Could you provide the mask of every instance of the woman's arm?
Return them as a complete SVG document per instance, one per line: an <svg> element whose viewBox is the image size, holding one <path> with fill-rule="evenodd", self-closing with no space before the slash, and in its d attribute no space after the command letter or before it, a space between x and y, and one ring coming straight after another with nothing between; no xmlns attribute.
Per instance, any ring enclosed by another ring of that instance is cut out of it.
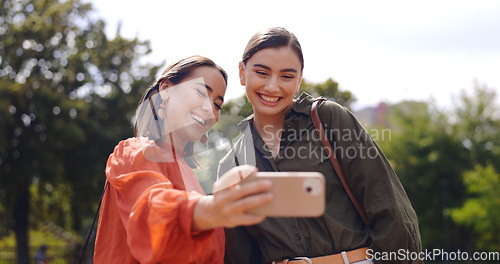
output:
<svg viewBox="0 0 500 264"><path fill-rule="evenodd" d="M204 254L211 245L210 237L214 234L213 230L201 232L191 232L194 207L202 195L193 192L189 194L182 190L174 189L167 175L163 175L157 164L146 160L142 154L142 148L135 142L130 140L121 143L116 147L114 153L109 157L106 169L106 176L111 186L108 190L112 195L120 221L122 225L113 228L123 229L126 234L127 243L131 253L140 263L174 263L189 263L192 259Z"/></svg>
<svg viewBox="0 0 500 264"><path fill-rule="evenodd" d="M217 193L213 196L204 196L195 192L187 193L186 191L174 189L168 175L162 175L157 163L146 160L142 154L142 149L126 142L121 142L109 158L106 171L107 179L112 187L109 191L114 192L119 215L127 236L127 242L133 256L141 263L189 263L198 256L205 254L209 249L211 242L209 238L213 235L213 228L259 223L264 217L244 213L246 209L269 201L271 197L267 194L262 193L270 188L270 183L260 181L247 184L237 185ZM254 169L246 173L254 173Z"/></svg>

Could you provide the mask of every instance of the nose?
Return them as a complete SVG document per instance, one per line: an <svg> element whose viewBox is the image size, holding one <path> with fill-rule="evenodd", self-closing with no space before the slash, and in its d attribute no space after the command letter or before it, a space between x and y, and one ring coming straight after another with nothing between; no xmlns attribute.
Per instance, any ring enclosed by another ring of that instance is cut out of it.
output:
<svg viewBox="0 0 500 264"><path fill-rule="evenodd" d="M215 119L215 122L219 121L218 120L218 111L215 111L214 108L212 100L209 99L209 98L205 98L207 99L204 99L201 105L201 110L202 110L204 114L204 118L208 121Z"/></svg>
<svg viewBox="0 0 500 264"><path fill-rule="evenodd" d="M279 91L279 81L276 77L272 76L274 77L269 78L269 80L266 85L265 88L266 91L273 92Z"/></svg>
<svg viewBox="0 0 500 264"><path fill-rule="evenodd" d="M201 109L205 112L210 112L212 109L212 104L210 99L206 98L207 99L204 99L201 105Z"/></svg>

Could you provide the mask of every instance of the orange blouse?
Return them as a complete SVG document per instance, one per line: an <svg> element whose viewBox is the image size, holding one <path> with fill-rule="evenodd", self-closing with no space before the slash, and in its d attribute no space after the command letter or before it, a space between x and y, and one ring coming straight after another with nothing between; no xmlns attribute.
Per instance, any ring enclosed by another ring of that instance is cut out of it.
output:
<svg viewBox="0 0 500 264"><path fill-rule="evenodd" d="M169 151L170 147L160 149L155 143L144 138L130 138L119 143L109 158L106 167L106 175L109 185L103 198L96 238L94 254L94 263L183 263L223 263L224 253L224 234L222 228L196 232L191 231L194 208L198 200L204 193L192 169L187 165L182 157L182 153L173 153Z"/></svg>

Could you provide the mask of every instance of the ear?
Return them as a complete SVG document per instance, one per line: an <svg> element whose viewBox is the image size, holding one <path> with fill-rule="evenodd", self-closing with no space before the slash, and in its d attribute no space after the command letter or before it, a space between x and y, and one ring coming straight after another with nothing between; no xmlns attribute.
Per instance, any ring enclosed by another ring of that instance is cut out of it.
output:
<svg viewBox="0 0 500 264"><path fill-rule="evenodd" d="M172 85L172 84L168 79L164 79L160 82L159 87L159 92L162 99L162 100L167 101L168 99L168 91L170 90L166 89Z"/></svg>
<svg viewBox="0 0 500 264"><path fill-rule="evenodd" d="M239 70L240 84L243 86L247 85L246 84L244 72L245 71L245 67L242 61L240 61L239 64Z"/></svg>
<svg viewBox="0 0 500 264"><path fill-rule="evenodd" d="M303 76L302 72L301 72L297 88L295 94L297 94L300 90L300 88L302 80L302 76Z"/></svg>
<svg viewBox="0 0 500 264"><path fill-rule="evenodd" d="M164 79L160 82L159 87L160 92L162 90L164 90L173 84L167 79Z"/></svg>

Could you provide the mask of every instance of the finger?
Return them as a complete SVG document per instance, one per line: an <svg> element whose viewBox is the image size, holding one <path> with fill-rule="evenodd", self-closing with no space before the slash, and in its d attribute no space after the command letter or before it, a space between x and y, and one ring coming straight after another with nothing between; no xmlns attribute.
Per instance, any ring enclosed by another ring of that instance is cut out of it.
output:
<svg viewBox="0 0 500 264"><path fill-rule="evenodd" d="M247 214L243 214L238 217L230 224L226 227L244 226L257 224L261 222L265 219L265 216L261 215Z"/></svg>
<svg viewBox="0 0 500 264"><path fill-rule="evenodd" d="M272 186L272 182L268 180L257 180L255 181L245 182L237 185L233 188L227 189L219 193L216 197L218 199L225 199L233 201L238 200L244 197L264 192L270 190Z"/></svg>
<svg viewBox="0 0 500 264"><path fill-rule="evenodd" d="M243 198L227 204L226 205L223 210L225 214L229 215L241 213L258 206L264 205L272 201L273 197L272 193L271 193L265 192L267 193L262 193L249 196Z"/></svg>

